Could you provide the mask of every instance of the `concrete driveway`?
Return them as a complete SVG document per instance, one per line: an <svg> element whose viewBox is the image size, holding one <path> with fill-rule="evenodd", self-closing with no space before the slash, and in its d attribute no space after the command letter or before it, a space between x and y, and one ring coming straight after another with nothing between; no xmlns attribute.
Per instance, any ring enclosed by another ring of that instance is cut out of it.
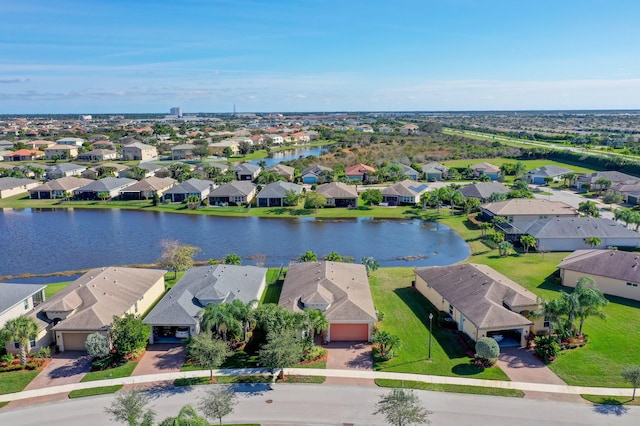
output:
<svg viewBox="0 0 640 426"><path fill-rule="evenodd" d="M327 364L326 362L327 369L344 369L373 370L372 352L370 343L362 342L332 342L323 346L328 350ZM346 385L371 386L375 386L374 380L370 379L356 379L333 377L327 377L325 383L329 384Z"/></svg>
<svg viewBox="0 0 640 426"><path fill-rule="evenodd" d="M24 390L38 389L62 385L78 383L91 368L91 357L87 355L85 351L66 351L59 354L52 355L50 363L26 386ZM7 407L16 408L34 404L53 402L68 399L68 393L60 394L44 396L28 400L16 401L11 402Z"/></svg>
<svg viewBox="0 0 640 426"><path fill-rule="evenodd" d="M169 344L159 344L149 345L144 355L134 370L131 376L137 376L151 374L173 372L179 372L185 361L184 346L179 343L171 343Z"/></svg>

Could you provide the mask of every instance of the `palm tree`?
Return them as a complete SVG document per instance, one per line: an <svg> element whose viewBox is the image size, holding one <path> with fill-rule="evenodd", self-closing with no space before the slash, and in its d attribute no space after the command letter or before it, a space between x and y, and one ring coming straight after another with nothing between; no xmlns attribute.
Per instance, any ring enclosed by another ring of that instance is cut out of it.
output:
<svg viewBox="0 0 640 426"><path fill-rule="evenodd" d="M18 343L20 351L20 361L22 365L26 365L27 361L27 356L30 346L30 341L36 338L39 330L38 325L34 318L23 315L7 321L2 331L3 336L8 341L13 341Z"/></svg>
<svg viewBox="0 0 640 426"><path fill-rule="evenodd" d="M564 186L570 186L572 182L573 182L577 175L575 172L570 172L561 176L564 180Z"/></svg>
<svg viewBox="0 0 640 426"><path fill-rule="evenodd" d="M316 253L312 251L306 251L306 252L302 254L299 258L300 263L301 262L317 262L318 258Z"/></svg>
<svg viewBox="0 0 640 426"><path fill-rule="evenodd" d="M548 335L551 336L553 332L553 326L554 322L558 320L563 315L565 311L565 307L562 302L560 298L547 301L543 298L539 296L538 303L539 309L533 312L533 316L542 316L548 324Z"/></svg>
<svg viewBox="0 0 640 426"><path fill-rule="evenodd" d="M422 205L422 209L425 210L427 205L431 202L432 197L431 196L431 192L425 192L421 195L420 200L420 201Z"/></svg>
<svg viewBox="0 0 640 426"><path fill-rule="evenodd" d="M322 311L315 309L306 310L309 329L308 327L309 332L312 337L313 338L316 333L321 334L328 329L330 325L328 320Z"/></svg>
<svg viewBox="0 0 640 426"><path fill-rule="evenodd" d="M380 355L384 357L389 355L394 348L400 346L400 338L385 331L377 331L372 337L371 342L378 344Z"/></svg>
<svg viewBox="0 0 640 426"><path fill-rule="evenodd" d="M581 277L576 284L576 290L579 306L576 312L576 317L579 318L579 323L578 336L581 336L584 322L587 317L592 316L597 316L602 319L606 319L606 315L602 309L604 307L608 304L608 300L604 296L602 292L595 286L595 281L588 277Z"/></svg>
<svg viewBox="0 0 640 426"><path fill-rule="evenodd" d="M465 199L464 195L458 190L453 190L450 194L449 198L451 206L451 216L452 214L453 216L456 205L460 205L464 203Z"/></svg>
<svg viewBox="0 0 640 426"><path fill-rule="evenodd" d="M593 236L591 237L584 238L584 242L592 248L593 248L597 247L601 245L601 240L599 237Z"/></svg>
<svg viewBox="0 0 640 426"><path fill-rule="evenodd" d="M465 214L469 214L473 211L479 211L481 206L481 203L479 199L475 198L466 198L464 202L463 207Z"/></svg>
<svg viewBox="0 0 640 426"><path fill-rule="evenodd" d="M361 258L361 263L365 266L368 277L372 272L375 272L379 267L380 266L378 261L374 258L369 256L370 257L365 257Z"/></svg>
<svg viewBox="0 0 640 426"><path fill-rule="evenodd" d="M537 243L536 238L530 235L522 235L520 238L520 242L524 248L525 254L528 253L529 248L535 248Z"/></svg>
<svg viewBox="0 0 640 426"><path fill-rule="evenodd" d="M201 417L193 407L189 405L184 405L181 409L176 417L168 417L161 422L158 426L208 426L209 422L203 417Z"/></svg>
<svg viewBox="0 0 640 426"><path fill-rule="evenodd" d="M200 313L202 330L214 331L218 335L222 336L222 340L227 341L229 337L231 338L236 338L242 334L243 328L242 322L233 316L228 304L208 304Z"/></svg>
<svg viewBox="0 0 640 426"><path fill-rule="evenodd" d="M486 238L487 230L492 227L492 224L488 222L481 222L479 225L479 226L481 230L483 239L485 236Z"/></svg>

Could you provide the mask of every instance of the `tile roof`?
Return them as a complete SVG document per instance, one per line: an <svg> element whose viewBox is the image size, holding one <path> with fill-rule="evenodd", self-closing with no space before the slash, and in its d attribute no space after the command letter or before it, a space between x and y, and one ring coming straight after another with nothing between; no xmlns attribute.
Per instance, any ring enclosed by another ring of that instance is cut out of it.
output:
<svg viewBox="0 0 640 426"><path fill-rule="evenodd" d="M207 302L216 303L228 303L238 299L245 303L260 299L266 275L267 269L253 266L219 265L207 265L189 269L183 276L142 321L148 324L159 325L190 325L198 323L198 312L204 307Z"/></svg>
<svg viewBox="0 0 640 426"><path fill-rule="evenodd" d="M371 173L376 171L376 169L370 166L362 164L358 164L356 165L350 166L345 168L345 174L348 176L359 175L363 175L367 173Z"/></svg>
<svg viewBox="0 0 640 426"><path fill-rule="evenodd" d="M528 310L533 306L537 306L537 300L536 295L488 266L476 264L462 264L458 265L416 268L415 273L425 281L478 328L510 328L531 325L531 321L517 312L523 310Z"/></svg>
<svg viewBox="0 0 640 426"><path fill-rule="evenodd" d="M588 249L590 250L577 250L565 258L556 268L574 271L581 273L605 277L629 282L640 283L640 254L636 253L614 250Z"/></svg>
<svg viewBox="0 0 640 426"><path fill-rule="evenodd" d="M368 279L364 265L335 262L309 262L307 263L293 263L289 265L278 304L292 311L301 311L304 307L304 303L311 304L315 303L330 304L324 313L330 322L352 321L359 321L372 323L378 321L372 298Z"/></svg>

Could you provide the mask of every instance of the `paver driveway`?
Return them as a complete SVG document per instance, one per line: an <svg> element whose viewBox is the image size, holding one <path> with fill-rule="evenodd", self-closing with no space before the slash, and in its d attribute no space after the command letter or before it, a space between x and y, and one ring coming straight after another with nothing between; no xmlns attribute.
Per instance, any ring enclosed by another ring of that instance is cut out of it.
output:
<svg viewBox="0 0 640 426"><path fill-rule="evenodd" d="M373 364L371 347L371 343L361 342L332 342L323 346L328 350L327 369L348 369L373 370ZM375 386L374 380L370 379L354 379L334 377L327 377L325 383L332 384L348 385L371 386Z"/></svg>
<svg viewBox="0 0 640 426"><path fill-rule="evenodd" d="M160 344L149 345L144 355L134 370L131 376L137 376L150 374L174 372L179 372L185 361L184 348L180 343Z"/></svg>

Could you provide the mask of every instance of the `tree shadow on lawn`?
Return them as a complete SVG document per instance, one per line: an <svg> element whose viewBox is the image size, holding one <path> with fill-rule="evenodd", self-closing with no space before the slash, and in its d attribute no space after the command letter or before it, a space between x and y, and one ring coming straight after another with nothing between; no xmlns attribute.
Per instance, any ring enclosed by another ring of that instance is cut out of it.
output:
<svg viewBox="0 0 640 426"><path fill-rule="evenodd" d="M281 207L279 208L274 208L267 211L270 213L276 215L282 215L290 213L292 210L288 208Z"/></svg>
<svg viewBox="0 0 640 426"><path fill-rule="evenodd" d="M467 357L456 334L444 329L440 328L437 321L438 315L437 309L420 293L413 287L396 288L394 292L412 311L416 317L420 319L428 332L429 328L429 313L433 313L433 337L443 349L448 357L451 359Z"/></svg>
<svg viewBox="0 0 640 426"><path fill-rule="evenodd" d="M559 276L559 271L554 271L553 273L544 278L543 282L536 288L547 290L558 292L564 291L566 292L571 291L574 289L564 287L560 284L561 280Z"/></svg>
<svg viewBox="0 0 640 426"><path fill-rule="evenodd" d="M627 413L630 409L622 404L624 403L612 398L608 398L604 397L601 402L594 405L594 411L599 414L620 416Z"/></svg>
<svg viewBox="0 0 640 426"><path fill-rule="evenodd" d="M290 215L295 216L303 216L310 215L314 212L313 211L312 209L291 209L293 210L289 210Z"/></svg>

